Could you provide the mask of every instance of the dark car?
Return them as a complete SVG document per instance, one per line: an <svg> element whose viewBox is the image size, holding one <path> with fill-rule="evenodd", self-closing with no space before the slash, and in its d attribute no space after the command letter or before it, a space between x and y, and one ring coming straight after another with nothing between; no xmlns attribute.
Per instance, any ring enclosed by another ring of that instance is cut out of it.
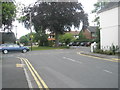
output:
<svg viewBox="0 0 120 90"><path fill-rule="evenodd" d="M87 42L86 45L87 47L91 45L91 42Z"/></svg>
<svg viewBox="0 0 120 90"><path fill-rule="evenodd" d="M73 46L73 42L71 42L67 45L69 46Z"/></svg>
<svg viewBox="0 0 120 90"><path fill-rule="evenodd" d="M81 42L80 45L82 46L86 46L87 42Z"/></svg>
<svg viewBox="0 0 120 90"><path fill-rule="evenodd" d="M76 46L80 46L80 42L76 42Z"/></svg>
<svg viewBox="0 0 120 90"><path fill-rule="evenodd" d="M24 46L20 46L16 44L1 44L0 47L0 51L1 51L5 54L9 53L7 52L16 51L20 51L24 53L25 53L30 50L29 49L29 48Z"/></svg>

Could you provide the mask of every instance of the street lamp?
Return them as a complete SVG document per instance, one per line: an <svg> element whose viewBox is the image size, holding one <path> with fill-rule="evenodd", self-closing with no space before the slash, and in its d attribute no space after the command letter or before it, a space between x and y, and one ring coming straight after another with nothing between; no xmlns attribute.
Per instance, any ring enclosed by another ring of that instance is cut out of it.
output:
<svg viewBox="0 0 120 90"><path fill-rule="evenodd" d="M15 26L16 32L16 45L17 43L17 26Z"/></svg>
<svg viewBox="0 0 120 90"><path fill-rule="evenodd" d="M31 52L32 50L32 34L31 23L32 21L31 16L31 12L29 13L30 15L30 38L31 48Z"/></svg>

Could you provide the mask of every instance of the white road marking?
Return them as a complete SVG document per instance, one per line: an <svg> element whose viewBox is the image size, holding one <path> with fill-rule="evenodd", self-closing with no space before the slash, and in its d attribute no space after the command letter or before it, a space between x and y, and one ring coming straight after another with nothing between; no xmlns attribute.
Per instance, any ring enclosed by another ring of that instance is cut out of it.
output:
<svg viewBox="0 0 120 90"><path fill-rule="evenodd" d="M70 58L64 57L63 58L73 62L80 63L81 64L83 62L77 61L75 60Z"/></svg>
<svg viewBox="0 0 120 90"><path fill-rule="evenodd" d="M113 72L106 70L102 70L108 73L112 73Z"/></svg>
<svg viewBox="0 0 120 90"><path fill-rule="evenodd" d="M33 86L29 76L25 67L26 66L23 66L24 74L25 72L26 79L28 83L29 88L31 88L32 90ZM21 59L21 63L24 64L22 60Z"/></svg>

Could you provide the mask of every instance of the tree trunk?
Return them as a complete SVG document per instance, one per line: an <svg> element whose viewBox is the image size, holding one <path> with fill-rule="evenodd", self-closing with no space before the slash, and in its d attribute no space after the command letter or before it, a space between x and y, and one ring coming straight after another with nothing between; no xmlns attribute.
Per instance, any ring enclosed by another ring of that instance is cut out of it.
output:
<svg viewBox="0 0 120 90"><path fill-rule="evenodd" d="M55 47L58 47L59 45L59 33L57 32L55 32Z"/></svg>

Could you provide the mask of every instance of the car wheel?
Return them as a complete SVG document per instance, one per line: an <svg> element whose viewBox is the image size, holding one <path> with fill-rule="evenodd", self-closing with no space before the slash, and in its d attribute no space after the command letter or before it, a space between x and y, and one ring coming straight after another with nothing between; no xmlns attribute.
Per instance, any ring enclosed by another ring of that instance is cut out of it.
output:
<svg viewBox="0 0 120 90"><path fill-rule="evenodd" d="M3 50L3 53L6 54L8 53L8 50Z"/></svg>
<svg viewBox="0 0 120 90"><path fill-rule="evenodd" d="M22 52L25 53L28 51L25 49L23 49Z"/></svg>

